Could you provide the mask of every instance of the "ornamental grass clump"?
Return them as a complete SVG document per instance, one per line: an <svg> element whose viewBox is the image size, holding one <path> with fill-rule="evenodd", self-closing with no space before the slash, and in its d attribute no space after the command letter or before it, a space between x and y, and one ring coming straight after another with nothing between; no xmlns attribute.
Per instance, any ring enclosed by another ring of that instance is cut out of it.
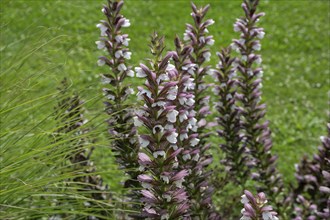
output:
<svg viewBox="0 0 330 220"><path fill-rule="evenodd" d="M154 33L151 40L151 52L153 57L150 61L149 67L143 64L135 68L136 76L145 79L144 87L139 87L138 99L143 100L145 104L142 108L138 109L135 119L135 125L142 127L139 132L139 140L141 149L139 155L140 170L143 173L137 177L144 189L141 190L143 206L142 212L140 217L154 219L178 219L188 215L189 203L188 196L183 184L188 173L187 169L180 169L177 157L184 149L178 147L179 132L175 125L178 119L179 111L176 110L175 101L178 95L178 82L173 80L177 74L175 68L169 62L174 55L172 51L168 53L162 58L162 53L164 49L164 38Z"/></svg>
<svg viewBox="0 0 330 220"><path fill-rule="evenodd" d="M127 77L133 77L134 73L130 66L126 62L132 57L128 47L130 39L127 34L123 33L122 29L130 26L130 21L120 14L121 9L124 3L123 1L116 1L108 0L108 4L102 8L102 12L106 15L106 20L102 20L97 26L101 32L101 38L96 42L98 49L108 52L108 56L101 56L98 61L99 66L107 65L111 71L101 75L102 82L108 86L103 89L104 95L107 99L105 103L106 111L109 116L108 123L110 136L114 139L111 144L112 149L115 153L116 161L129 177L125 182L125 187L135 188L138 187L137 177L139 173L137 168L139 166L137 161L138 151L138 143L135 137L136 133L136 129L133 125L131 105L127 102L128 96L135 92L125 81Z"/></svg>
<svg viewBox="0 0 330 220"><path fill-rule="evenodd" d="M240 33L240 39L233 40L232 49L238 52L241 55L235 64L240 75L238 77L240 90L240 94L237 96L241 104L241 110L243 118L242 126L244 133L244 147L248 150L248 154L250 159L249 163L253 168L251 176L258 183L257 187L258 191L264 191L269 197L278 210L283 206L282 201L279 197L283 189L283 185L281 177L276 168L276 163L277 157L271 154L272 145L271 134L268 121L262 122L266 112L266 105L261 103L261 98L262 76L263 72L261 67L259 67L262 61L261 56L257 53L261 48L260 39L264 38L264 32L263 28L258 27L257 23L264 13L256 13L257 8L259 1L244 0L242 7L246 16L236 20L233 30Z"/></svg>
<svg viewBox="0 0 330 220"><path fill-rule="evenodd" d="M71 95L69 92L69 86L66 78L61 82L61 86L58 88L61 99L59 100L55 109L56 116L55 119L58 125L55 135L55 142L69 145L71 149L66 156L71 163L67 166L73 171L73 178L66 180L67 185L75 189L79 195L87 198L84 204L86 210L90 210L90 214L89 218L95 218L92 214L104 217L105 218L110 216L110 212L106 208L102 208L102 203L110 201L110 193L107 185L103 185L103 180L101 176L96 174L96 168L90 158L95 147L88 147L93 142L88 134L90 130L84 126L87 122L83 115L84 112L83 103L78 94ZM62 217L68 216L63 213Z"/></svg>
<svg viewBox="0 0 330 220"><path fill-rule="evenodd" d="M294 220L313 219L326 219L330 218L330 122L327 126L328 133L327 136L323 136L320 138L323 145L318 148L318 153L314 155L312 160L309 160L306 155L301 161L300 164L296 166L296 171L295 175L298 183L297 187L293 190L294 210Z"/></svg>

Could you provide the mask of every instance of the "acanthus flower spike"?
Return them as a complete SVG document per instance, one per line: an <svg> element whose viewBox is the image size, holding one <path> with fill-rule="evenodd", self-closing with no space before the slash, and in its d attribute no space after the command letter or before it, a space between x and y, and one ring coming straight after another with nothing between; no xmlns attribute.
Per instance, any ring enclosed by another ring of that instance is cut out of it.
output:
<svg viewBox="0 0 330 220"><path fill-rule="evenodd" d="M127 101L128 96L134 93L133 89L125 82L127 77L134 77L134 72L127 63L131 56L128 46L130 40L127 34L123 33L122 29L130 26L130 21L120 14L121 9L124 3L123 1L116 1L108 0L102 11L107 20L102 20L97 26L101 32L101 38L96 42L98 49L107 51L107 56L100 57L98 61L99 66L105 65L110 68L110 72L101 75L102 81L108 86L103 89L104 95L107 99L105 102L106 112L109 116L108 120L109 132L114 139L111 143L111 148L115 154L116 160L120 168L125 170L125 173L130 177L124 182L125 187L132 188L134 193L134 188L138 187L137 177L139 174L138 154L139 146L136 137L136 129L133 124L132 113L132 108Z"/></svg>
<svg viewBox="0 0 330 220"><path fill-rule="evenodd" d="M140 76L146 80L144 86L139 88L140 97L145 103L144 107L136 112L136 116L142 126L140 130L139 138L141 146L139 157L140 169L143 173L138 176L138 179L144 189L141 191L143 206L140 217L154 219L176 219L188 216L189 202L186 190L182 187L188 174L187 170L182 169L178 169L178 157L182 150L178 143L178 131L175 125L179 113L175 108L174 101L177 97L178 93L178 82L173 80L169 73L174 71L173 67L168 68L170 59L173 57L173 52L169 52L166 56L162 57L162 52L164 49L163 38L154 33L151 40L151 51L155 58L150 61L150 67L140 64L141 72ZM169 81L171 77L173 81Z"/></svg>
<svg viewBox="0 0 330 220"><path fill-rule="evenodd" d="M264 13L256 13L259 0L244 0L242 7L246 16L237 20L234 26L234 30L240 33L240 39L233 41L231 48L239 53L240 57L234 65L237 67L239 73L238 80L241 94L237 96L242 105L241 109L243 118L242 126L244 133L243 145L249 150L249 162L253 167L251 175L259 185L258 190L266 192L281 215L286 207L283 206L284 198L279 198L282 196L283 188L282 178L276 168L276 158L271 153L272 144L271 137L271 133L269 127L268 122L263 122L263 118L266 112L265 105L260 104L261 98L261 81L262 69L259 67L262 60L254 45L259 44L258 34L264 33L262 28L257 27L256 23L258 18L264 15Z"/></svg>
<svg viewBox="0 0 330 220"><path fill-rule="evenodd" d="M206 169L209 164L204 161L213 160L211 156L206 154L209 147L206 143L206 138L209 135L202 132L207 125L205 118L210 112L208 104L209 97L204 94L208 86L204 83L204 78L210 68L209 66L203 67L203 64L210 59L211 54L208 47L214 43L213 37L208 35L207 27L215 23L211 19L203 21L210 5L198 9L192 2L192 11L191 15L194 21L194 25L187 24L187 28L184 35L184 45L177 36L175 40L176 54L173 59L178 72L179 88L177 107L180 113L177 123L177 127L181 130L180 140L178 145L185 149L178 165L190 171L186 187L191 200L191 215L193 218L210 219L218 219L219 217L213 210L212 198L213 188L208 181L210 173Z"/></svg>

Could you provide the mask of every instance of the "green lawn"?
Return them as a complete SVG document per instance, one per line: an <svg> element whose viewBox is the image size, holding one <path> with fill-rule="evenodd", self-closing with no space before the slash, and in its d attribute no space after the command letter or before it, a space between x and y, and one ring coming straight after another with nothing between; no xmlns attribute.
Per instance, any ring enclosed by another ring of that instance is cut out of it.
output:
<svg viewBox="0 0 330 220"><path fill-rule="evenodd" d="M20 104L55 92L59 82L66 76L72 80L72 88L81 92L81 96L87 101L86 106L88 110L87 116L90 118L97 117L95 124L100 125L100 143L95 155L96 164L100 164L100 169L108 170L109 154L103 132L107 128L101 122L107 117L99 112L103 111L101 88L98 75L105 68L99 68L96 64L97 58L100 54L94 42L99 38L99 31L95 26L103 17L100 9L105 1L81 0L1 0L1 79L0 84L2 88L1 105L19 94ZM261 1L260 10L267 13L260 24L265 28L266 35L262 42L262 51L264 72L263 99L268 105L267 119L271 121L270 125L273 133L274 152L279 155L279 168L288 184L293 180L294 163L297 163L303 154L310 154L316 151L320 136L326 133L325 126L327 118L330 77L329 60L330 56L329 33L330 25L329 20L330 2L313 0L269 1ZM132 54L131 64L135 66L149 56L147 47L150 34L155 30L166 36L167 49L172 51L174 34L182 36L185 29L185 23L192 22L190 15L190 0L170 1L144 0L127 0L122 13L131 20L131 26L127 31L131 38L130 47ZM239 37L233 30L233 22L243 13L240 7L241 1L217 0L219 1L195 1L198 6L210 2L211 6L208 17L215 19L215 24L208 30L214 35L216 42L213 48L212 64L217 63L215 52L230 43L232 38ZM38 123L49 115L56 101L45 97L31 103L35 106L41 105L32 113L28 113L29 104L13 110L22 112L19 117L14 117L10 120L18 132L28 124L38 127ZM105 174L107 179L115 179L113 172ZM112 187L116 187L116 181L111 181ZM1 124L9 129L12 125Z"/></svg>

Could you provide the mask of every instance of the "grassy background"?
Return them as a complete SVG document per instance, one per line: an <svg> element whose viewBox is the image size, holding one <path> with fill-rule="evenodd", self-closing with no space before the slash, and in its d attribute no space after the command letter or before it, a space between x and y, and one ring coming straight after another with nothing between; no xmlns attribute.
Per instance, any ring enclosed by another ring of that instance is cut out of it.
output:
<svg viewBox="0 0 330 220"><path fill-rule="evenodd" d="M87 116L91 118L97 118L94 122L99 128L99 140L95 158L100 170L110 171L105 174L105 178L115 180L110 182L111 188L116 188L120 176L112 164L104 132L106 128L101 122L107 118L100 112L103 108L102 103L101 86L97 75L106 69L97 67L96 62L101 52L96 49L95 41L99 38L99 31L95 26L103 17L100 8L105 1L79 0L68 1L62 0L1 0L1 11L1 105L8 109L19 104L24 103L20 108L11 109L16 114L7 114L9 124L2 123L2 129L21 132L28 126L34 126L41 131L40 121L47 119L44 123L50 130L51 122L46 122L56 100L50 98L65 75L72 80L72 88L81 92L81 96L86 100ZM274 146L273 151L279 155L279 168L288 184L293 180L294 163L297 163L304 153L309 154L316 152L316 148L319 143L319 136L325 134L328 107L327 103L330 80L329 59L330 54L329 35L329 25L330 1L305 1L261 1L260 10L267 13L260 24L265 28L266 36L262 43L262 51L264 72L263 99L268 105L267 119L271 121L270 125L273 132ZM189 0L172 1L140 0L127 0L122 13L131 20L131 26L127 31L131 39L130 48L133 53L131 63L135 65L145 61L144 57L148 57L148 46L149 35L155 30L166 36L167 50L173 49L173 39L176 33L182 36L185 29L185 23L191 23ZM230 43L232 38L238 38L232 27L236 17L242 16L241 1L213 1L195 1L197 5L212 4L208 16L217 22L208 30L214 35L216 42L213 48L212 64L216 64L215 52ZM33 107L33 111L27 111Z"/></svg>

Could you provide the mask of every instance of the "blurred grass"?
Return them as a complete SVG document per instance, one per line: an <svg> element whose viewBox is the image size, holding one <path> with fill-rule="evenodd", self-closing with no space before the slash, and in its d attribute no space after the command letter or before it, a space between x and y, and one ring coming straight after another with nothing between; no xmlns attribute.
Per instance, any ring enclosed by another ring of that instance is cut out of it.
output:
<svg viewBox="0 0 330 220"><path fill-rule="evenodd" d="M72 1L58 0L53 1L29 0L1 0L1 82L1 104L10 103L17 95L22 102L27 104L18 109L8 109L14 111L26 111L29 106L33 105L35 112L31 115L14 115L6 131L15 131L15 126L27 122L36 122L47 117L53 105L49 103L46 95L55 92L59 82L65 76L72 80L72 87L81 92L81 96L90 101L86 103L87 115L92 118L103 110L100 85L98 77L101 69L97 67L96 61L101 52L96 49L95 42L99 36L99 30L94 26L104 17L100 11L103 1L79 0ZM294 163L297 163L304 153L310 154L316 151L316 147L319 143L319 136L325 134L327 103L330 80L329 58L330 54L329 31L330 2L313 0L269 1L261 1L260 10L267 12L260 24L265 28L266 36L262 43L262 51L264 68L263 99L268 105L267 117L271 122L274 141L274 150L279 156L279 167L287 183L293 180ZM134 66L149 56L147 46L150 34L155 30L165 35L168 50L173 49L173 39L176 33L182 36L185 29L185 23L191 23L189 0L172 1L140 0L127 0L122 13L131 20L131 26L127 31L131 39L130 48L133 53L131 62ZM199 5L211 2L211 8L207 17L212 18L217 22L208 30L214 35L216 42L212 50L213 54L222 47L230 44L232 38L238 38L232 27L236 17L242 16L241 1L226 1L194 1ZM109 170L111 154L107 149L106 135L103 134L95 155L101 170ZM105 177L114 189L118 188L119 175L108 173ZM101 115L97 121L101 123L107 117ZM25 57L23 51L31 51L29 57ZM100 125L102 132L106 129L105 125ZM214 55L211 64L217 63ZM35 76L32 81L28 79L31 75ZM41 99L38 101L27 103L35 99ZM116 170L112 164L111 169Z"/></svg>

